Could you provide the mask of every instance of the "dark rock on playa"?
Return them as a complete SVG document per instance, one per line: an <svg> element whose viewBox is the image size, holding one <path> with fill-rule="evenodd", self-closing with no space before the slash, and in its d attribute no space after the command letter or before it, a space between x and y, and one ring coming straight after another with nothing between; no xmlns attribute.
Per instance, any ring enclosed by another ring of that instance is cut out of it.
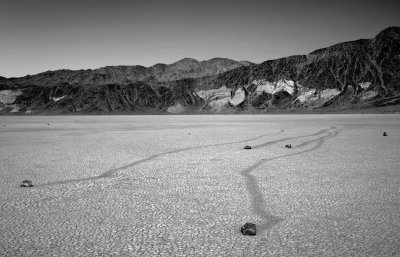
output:
<svg viewBox="0 0 400 257"><path fill-rule="evenodd" d="M387 136L387 133L385 132L384 131L383 136Z"/></svg>
<svg viewBox="0 0 400 257"><path fill-rule="evenodd" d="M23 180L21 184L20 183L20 187L33 187L32 181L28 180Z"/></svg>
<svg viewBox="0 0 400 257"><path fill-rule="evenodd" d="M256 235L256 225L252 223L248 223L244 224L241 228L241 233L244 235L248 235L252 236Z"/></svg>
<svg viewBox="0 0 400 257"><path fill-rule="evenodd" d="M251 146L247 145L243 148L246 149L251 149Z"/></svg>
<svg viewBox="0 0 400 257"><path fill-rule="evenodd" d="M291 148L292 147L291 144L286 144L285 147L287 148Z"/></svg>

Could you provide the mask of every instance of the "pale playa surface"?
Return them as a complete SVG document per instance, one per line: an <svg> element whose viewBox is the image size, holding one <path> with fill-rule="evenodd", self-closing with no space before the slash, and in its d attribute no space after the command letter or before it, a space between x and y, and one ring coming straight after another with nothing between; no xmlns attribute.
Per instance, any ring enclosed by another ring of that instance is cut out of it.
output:
<svg viewBox="0 0 400 257"><path fill-rule="evenodd" d="M91 256L96 255L135 256L174 255L201 256L264 256L268 255L285 256L387 256L400 254L400 115L253 115L219 116L50 116L15 117L0 116L0 256ZM256 237L241 236L240 226L246 222L253 222L261 227ZM33 180L34 188L20 188L19 183L25 179ZM252 150L243 150L244 145L254 146ZM285 148L284 144L292 144L292 149ZM382 136L383 131L388 133L387 137Z"/></svg>

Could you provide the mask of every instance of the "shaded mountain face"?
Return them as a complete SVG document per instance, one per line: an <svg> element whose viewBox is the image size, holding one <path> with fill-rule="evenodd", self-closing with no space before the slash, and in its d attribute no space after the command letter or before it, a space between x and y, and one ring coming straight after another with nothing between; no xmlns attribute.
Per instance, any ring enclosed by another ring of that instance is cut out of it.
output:
<svg viewBox="0 0 400 257"><path fill-rule="evenodd" d="M376 106L400 104L400 27L391 27L384 30L374 38L341 43L303 55L292 56L264 62L258 65L243 61L239 62L227 59L217 58L200 62L194 59L186 58L170 65L158 64L148 68L141 66L110 66L94 70L71 71L67 70L49 71L35 75L18 78L0 78L0 109L3 113L14 112L164 112L178 113L183 112L205 112L212 113L223 112L254 111L261 112L273 109L304 109L330 107L335 108Z"/></svg>
<svg viewBox="0 0 400 257"><path fill-rule="evenodd" d="M57 86L39 86L25 87L15 96L15 100L12 105L8 106L10 112L15 112L15 108L22 108L29 113L33 111L41 113L45 112L50 113L61 113L82 112L89 113L112 112L137 112L144 113L150 111L156 113L165 111L169 107L177 103L186 109L190 110L199 106L203 103L202 99L196 95L186 83L179 83L172 87L167 87L161 86L154 88L147 84L142 82L135 82L137 83L123 85L113 84L94 86L84 86L64 84Z"/></svg>

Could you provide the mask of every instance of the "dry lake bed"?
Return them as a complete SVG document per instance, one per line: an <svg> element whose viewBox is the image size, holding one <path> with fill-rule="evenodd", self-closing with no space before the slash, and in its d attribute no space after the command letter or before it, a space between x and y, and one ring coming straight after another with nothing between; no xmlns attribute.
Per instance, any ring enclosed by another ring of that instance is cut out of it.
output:
<svg viewBox="0 0 400 257"><path fill-rule="evenodd" d="M107 116L0 116L0 256L400 256L400 114L382 115L333 115L275 115ZM239 228L247 222L257 223L257 236L243 236ZM19 184L25 179L30 179L35 186L22 188ZM249 151L242 148L246 145L253 146Z"/></svg>

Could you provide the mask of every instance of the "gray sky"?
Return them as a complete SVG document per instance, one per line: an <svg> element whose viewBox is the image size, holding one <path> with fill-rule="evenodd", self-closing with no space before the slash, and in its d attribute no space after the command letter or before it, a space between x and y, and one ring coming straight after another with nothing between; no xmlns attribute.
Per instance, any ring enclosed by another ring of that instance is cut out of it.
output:
<svg viewBox="0 0 400 257"><path fill-rule="evenodd" d="M383 29L390 26L400 26L399 1L383 0L378 1L358 0L336 1L312 0L274 0L270 1L202 0L107 0L0 0L0 76L8 77L39 73L47 70L64 69L80 69L97 68L109 65L140 65L149 66L159 63L171 63L186 57L204 60L216 57L223 57L239 60L246 60L259 63L271 59L297 54L306 54L314 50L337 43L362 38L372 38Z"/></svg>

